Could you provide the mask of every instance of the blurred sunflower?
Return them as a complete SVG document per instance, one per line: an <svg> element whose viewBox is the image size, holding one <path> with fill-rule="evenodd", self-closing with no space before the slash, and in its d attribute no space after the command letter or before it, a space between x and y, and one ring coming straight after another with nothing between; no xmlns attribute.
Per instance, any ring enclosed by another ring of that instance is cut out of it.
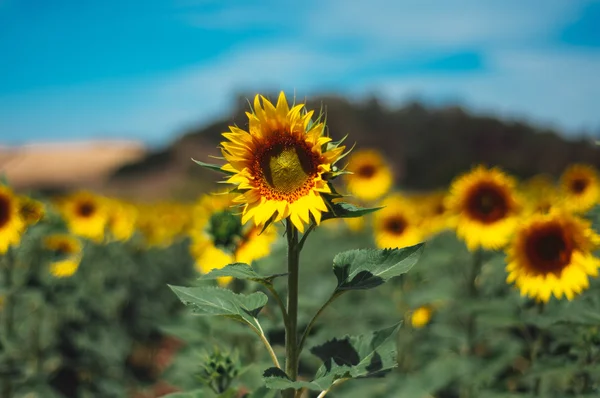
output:
<svg viewBox="0 0 600 398"><path fill-rule="evenodd" d="M159 203L148 203L138 204L135 206L137 215L134 229L139 230L145 242L149 246L167 247L177 240L186 237L190 228L192 207L188 204L168 202L161 202Z"/></svg>
<svg viewBox="0 0 600 398"><path fill-rule="evenodd" d="M226 193L224 194L211 194L203 196L195 207L193 213L193 222L190 234L191 240L190 251L196 262L196 268L201 273L207 273L214 269L218 269L235 262L240 262L250 264L255 260L265 257L269 254L271 245L277 237L276 229L272 226L268 227L261 233L261 229L254 225L242 225L240 210L233 207L236 195ZM221 278L217 281L221 284L227 284L231 278Z"/></svg>
<svg viewBox="0 0 600 398"><path fill-rule="evenodd" d="M18 196L19 204L19 213L22 219L27 226L35 225L38 222L44 217L46 212L45 205L41 202L27 196Z"/></svg>
<svg viewBox="0 0 600 398"><path fill-rule="evenodd" d="M4 254L8 250L9 246L18 245L21 239L21 235L25 225L19 212L19 201L10 188L6 186L0 185L0 254Z"/></svg>
<svg viewBox="0 0 600 398"><path fill-rule="evenodd" d="M393 176L390 168L380 153L375 150L369 149L365 149L354 152L349 158L346 170L353 173L344 176L348 191L357 198L361 200L370 201L379 199L389 191L393 182Z"/></svg>
<svg viewBox="0 0 600 398"><path fill-rule="evenodd" d="M588 276L597 276L600 261L593 256L592 252L600 243L600 237L592 231L588 222L578 218L564 211L555 210L547 214L537 214L530 217L527 221L520 225L510 246L507 250L507 283L514 283L520 290L522 295L526 295L540 301L547 302L552 294L559 299L564 295L569 300L589 286Z"/></svg>
<svg viewBox="0 0 600 398"><path fill-rule="evenodd" d="M557 189L551 177L547 175L537 175L522 183L520 187L520 191L524 199L524 209L526 213L540 213L544 214L550 212L551 209L560 207L564 205L563 197Z"/></svg>
<svg viewBox="0 0 600 398"><path fill-rule="evenodd" d="M413 311L411 315L411 325L415 328L421 328L425 326L430 322L432 315L432 308L429 306L421 306Z"/></svg>
<svg viewBox="0 0 600 398"><path fill-rule="evenodd" d="M55 261L51 262L49 270L52 275L58 278L70 277L77 271L82 257L82 246L80 241L71 235L63 234L53 234L44 237L43 244L46 249L52 251L59 259Z"/></svg>
<svg viewBox="0 0 600 398"><path fill-rule="evenodd" d="M313 111L305 112L303 103L289 108L285 95L281 91L276 106L264 97L257 95L254 100L254 109L252 113L247 113L249 124L248 132L232 125L229 132L222 134L228 140L221 143L223 155L228 162L221 169L230 175L226 182L236 185L237 191L243 192L234 200L244 205L243 209L242 224L252 219L256 225L261 226L271 220L276 222L288 217L296 228L302 232L312 217L318 225L321 219L321 213L329 211L321 193L332 193L325 176L332 171L332 167L342 154L345 147L331 142L331 138L324 136L325 126L322 122L312 122Z"/></svg>
<svg viewBox="0 0 600 398"><path fill-rule="evenodd" d="M374 231L376 245L380 248L398 248L411 246L423 241L424 237L419 224L419 219L415 210L410 201L398 194L394 194L384 199L381 204L384 208L374 213L374 223L373 227Z"/></svg>
<svg viewBox="0 0 600 398"><path fill-rule="evenodd" d="M456 223L456 217L451 213L446 205L445 200L447 193L446 191L438 191L420 195L416 195L409 198L411 202L417 211L421 220L421 227L423 234L427 237L433 236L446 229L454 228Z"/></svg>
<svg viewBox="0 0 600 398"><path fill-rule="evenodd" d="M600 197L600 182L597 171L592 166L581 164L576 164L571 166L562 174L560 182L560 188L565 200L565 207L574 212L584 212L588 210L597 203Z"/></svg>
<svg viewBox="0 0 600 398"><path fill-rule="evenodd" d="M104 238L105 228L107 226L108 216L104 198L86 191L79 191L59 200L58 203L58 208L65 219L71 232L79 236L84 237L97 242L101 242Z"/></svg>
<svg viewBox="0 0 600 398"><path fill-rule="evenodd" d="M474 250L480 247L486 249L498 249L507 244L519 221L518 216L521 210L521 201L516 191L516 184L515 180L496 168L489 169L479 165L471 171L455 179L451 184L450 191L445 203L451 213L457 216L456 232L459 237L465 241L469 250Z"/></svg>
<svg viewBox="0 0 600 398"><path fill-rule="evenodd" d="M135 231L138 214L138 211L136 207L128 203L114 199L107 199L107 223L108 231L113 239L120 241L127 241L132 237Z"/></svg>

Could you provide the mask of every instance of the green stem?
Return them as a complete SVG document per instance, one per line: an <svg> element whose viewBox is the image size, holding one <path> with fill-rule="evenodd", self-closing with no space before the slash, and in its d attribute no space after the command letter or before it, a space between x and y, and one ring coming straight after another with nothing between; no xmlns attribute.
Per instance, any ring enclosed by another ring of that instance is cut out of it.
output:
<svg viewBox="0 0 600 398"><path fill-rule="evenodd" d="M268 284L263 285L269 290L273 297L276 301L279 307L282 314L284 324L287 329L288 319L288 314L284 303L277 291L271 283L266 283Z"/></svg>
<svg viewBox="0 0 600 398"><path fill-rule="evenodd" d="M267 349L272 360L274 364L277 368L281 369L281 367L278 360L276 355L272 347L266 337L262 328L258 322L257 323L259 327L259 332L258 334L261 340Z"/></svg>
<svg viewBox="0 0 600 398"><path fill-rule="evenodd" d="M285 369L286 373L291 380L296 380L298 373L297 334L298 300L299 264L299 257L300 253L298 239L298 231L293 225L289 218L286 221L286 234L288 246L288 303L287 307L288 321L286 326L285 345L285 352L286 356ZM283 392L284 398L294 398L295 392L292 388Z"/></svg>
<svg viewBox="0 0 600 398"><path fill-rule="evenodd" d="M3 271L4 275L4 282L6 290L3 313L3 325L5 340L8 344L12 343L14 332L14 314L13 265L10 247L4 257ZM13 362L11 358L7 358L6 369L5 368L6 373L3 381L2 394L2 398L11 398L13 395L13 385L12 380Z"/></svg>
<svg viewBox="0 0 600 398"><path fill-rule="evenodd" d="M543 333L542 329L538 329L536 338L531 349L530 358L530 363L532 367L537 360L543 344ZM534 396L540 396L541 376L539 376L534 379L533 386L533 392ZM545 306L544 302L539 302L536 306L538 315L543 314Z"/></svg>
<svg viewBox="0 0 600 398"><path fill-rule="evenodd" d="M340 296L344 292L335 292L321 307L313 317L307 326L301 338L300 342L298 346L298 355L302 352L305 342L309 334L317 319L322 313L336 298Z"/></svg>
<svg viewBox="0 0 600 398"><path fill-rule="evenodd" d="M319 394L317 398L322 398L330 392L332 388L350 379L339 379L335 381L334 381L332 385L328 389L323 391Z"/></svg>

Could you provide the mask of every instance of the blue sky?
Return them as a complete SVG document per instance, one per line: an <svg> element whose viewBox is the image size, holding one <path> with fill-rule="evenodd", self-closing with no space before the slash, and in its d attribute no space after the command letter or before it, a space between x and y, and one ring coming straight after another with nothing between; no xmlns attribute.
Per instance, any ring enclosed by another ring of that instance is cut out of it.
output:
<svg viewBox="0 0 600 398"><path fill-rule="evenodd" d="M416 98L435 104L458 103L478 112L531 120L538 124L559 128L569 134L600 130L600 1L558 0L380 0L358 1L335 0L294 2L275 1L163 0L130 1L30 0L0 0L0 144L97 138L125 138L142 140L150 144L164 144L190 126L209 122L228 113L238 92L284 91L302 98L323 93L341 93L357 100L375 93L391 106Z"/></svg>

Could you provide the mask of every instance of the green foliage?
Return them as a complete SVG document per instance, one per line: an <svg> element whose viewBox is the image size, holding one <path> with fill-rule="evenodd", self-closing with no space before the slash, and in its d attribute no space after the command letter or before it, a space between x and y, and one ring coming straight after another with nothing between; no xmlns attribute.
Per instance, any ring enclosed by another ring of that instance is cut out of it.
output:
<svg viewBox="0 0 600 398"><path fill-rule="evenodd" d="M323 221L330 219L343 218L355 218L367 215L381 209L381 207L371 208L361 208L349 203L340 202L332 203L328 203L329 210L327 213L323 213L322 218Z"/></svg>
<svg viewBox="0 0 600 398"><path fill-rule="evenodd" d="M271 284L273 280L278 277L288 275L285 273L275 274L264 276L257 273L250 265L242 263L233 263L235 264L230 264L220 269L214 269L210 272L201 276L201 280L211 280L223 277L232 277L237 279L254 281L263 284Z"/></svg>

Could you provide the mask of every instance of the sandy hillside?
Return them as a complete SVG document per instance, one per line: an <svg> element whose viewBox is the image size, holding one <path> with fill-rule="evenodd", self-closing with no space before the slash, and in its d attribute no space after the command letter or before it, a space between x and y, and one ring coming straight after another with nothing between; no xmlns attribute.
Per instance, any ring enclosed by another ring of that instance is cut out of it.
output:
<svg viewBox="0 0 600 398"><path fill-rule="evenodd" d="M73 143L34 144L19 146L0 146L0 173L5 174L13 187L17 189L50 188L71 188L75 187L96 188L102 185L103 181L115 170L124 164L142 159L147 151L141 143L129 141L88 141Z"/></svg>

